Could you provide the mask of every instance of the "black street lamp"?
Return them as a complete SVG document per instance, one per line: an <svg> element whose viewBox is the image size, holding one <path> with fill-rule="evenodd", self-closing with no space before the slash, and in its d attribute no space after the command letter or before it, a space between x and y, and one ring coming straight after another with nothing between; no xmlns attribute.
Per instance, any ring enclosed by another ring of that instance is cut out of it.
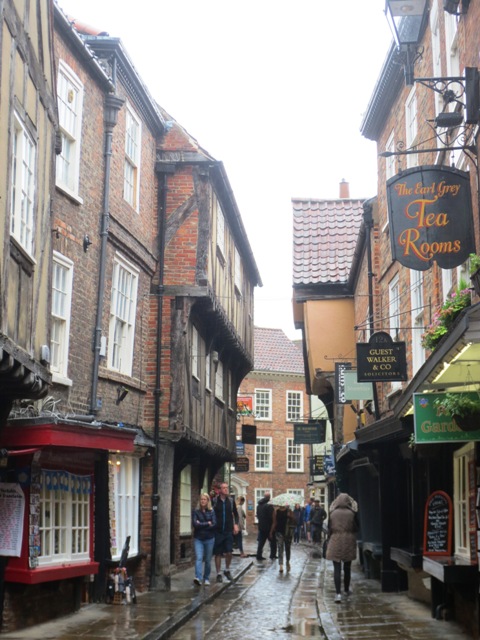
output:
<svg viewBox="0 0 480 640"><path fill-rule="evenodd" d="M427 23L428 13L428 0L386 0L385 11L386 16L399 51L406 53L405 68L405 81L407 85L413 85L414 79L414 65L417 54L417 47L423 35Z"/></svg>

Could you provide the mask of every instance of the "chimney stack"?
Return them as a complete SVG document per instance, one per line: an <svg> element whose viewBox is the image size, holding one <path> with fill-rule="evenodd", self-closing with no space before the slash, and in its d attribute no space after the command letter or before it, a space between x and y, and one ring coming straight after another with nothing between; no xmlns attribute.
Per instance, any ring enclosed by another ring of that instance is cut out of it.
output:
<svg viewBox="0 0 480 640"><path fill-rule="evenodd" d="M342 179L340 183L340 196L338 196L342 199L346 199L350 198L349 189L349 183L344 180L346 179Z"/></svg>

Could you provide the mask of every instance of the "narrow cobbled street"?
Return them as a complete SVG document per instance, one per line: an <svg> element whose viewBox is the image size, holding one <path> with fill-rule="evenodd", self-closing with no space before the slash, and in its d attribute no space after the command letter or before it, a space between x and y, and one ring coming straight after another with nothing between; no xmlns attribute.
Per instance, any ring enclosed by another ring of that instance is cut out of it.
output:
<svg viewBox="0 0 480 640"><path fill-rule="evenodd" d="M286 633L292 640L299 638L324 638L319 626L316 601L322 561L311 557L311 549L302 545L292 547L291 570L280 574L277 561L267 559L262 562L255 561L250 570L212 602L202 608L198 614L172 637L176 640L196 640L202 638L213 640L239 640L245 638L277 639Z"/></svg>

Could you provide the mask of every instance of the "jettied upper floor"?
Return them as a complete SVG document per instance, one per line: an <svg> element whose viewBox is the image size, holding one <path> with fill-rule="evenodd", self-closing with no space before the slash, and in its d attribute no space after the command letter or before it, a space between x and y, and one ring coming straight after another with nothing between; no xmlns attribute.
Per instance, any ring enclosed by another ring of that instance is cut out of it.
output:
<svg viewBox="0 0 480 640"><path fill-rule="evenodd" d="M292 198L293 214L293 310L295 327L302 330L302 335L307 393L318 396L324 403L334 426L334 440L339 443L353 440L357 422L356 414L335 403L335 362L350 362L355 369L356 345L354 327L355 323L354 282L363 253L364 236L362 200L349 198L348 183L341 181L340 186L340 198L332 200Z"/></svg>

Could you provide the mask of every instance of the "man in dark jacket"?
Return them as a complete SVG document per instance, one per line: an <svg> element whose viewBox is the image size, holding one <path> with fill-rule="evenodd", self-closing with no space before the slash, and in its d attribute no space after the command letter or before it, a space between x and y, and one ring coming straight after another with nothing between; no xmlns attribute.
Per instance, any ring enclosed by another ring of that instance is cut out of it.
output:
<svg viewBox="0 0 480 640"><path fill-rule="evenodd" d="M258 532L256 560L262 560L266 559L262 555L263 549L266 541L268 538L270 545L270 559L274 559L276 556L276 540L274 535L270 536L270 531L272 526L273 520L274 509L273 505L269 504L270 498L270 492L265 492L264 497L258 502L256 515L257 515Z"/></svg>
<svg viewBox="0 0 480 640"><path fill-rule="evenodd" d="M221 570L221 562L223 555L225 558L225 566L224 575L230 582L232 578L229 568L232 560L233 542L233 538L238 532L238 511L234 500L229 495L229 488L227 483L221 483L218 496L214 499L213 508L215 512L217 524L215 534L215 543L213 553L215 557L215 564L217 575L217 582L223 582Z"/></svg>
<svg viewBox="0 0 480 640"><path fill-rule="evenodd" d="M318 499L316 499L313 507L310 511L310 527L311 541L315 543L321 543L321 538L323 523L327 516L326 511L322 508Z"/></svg>

